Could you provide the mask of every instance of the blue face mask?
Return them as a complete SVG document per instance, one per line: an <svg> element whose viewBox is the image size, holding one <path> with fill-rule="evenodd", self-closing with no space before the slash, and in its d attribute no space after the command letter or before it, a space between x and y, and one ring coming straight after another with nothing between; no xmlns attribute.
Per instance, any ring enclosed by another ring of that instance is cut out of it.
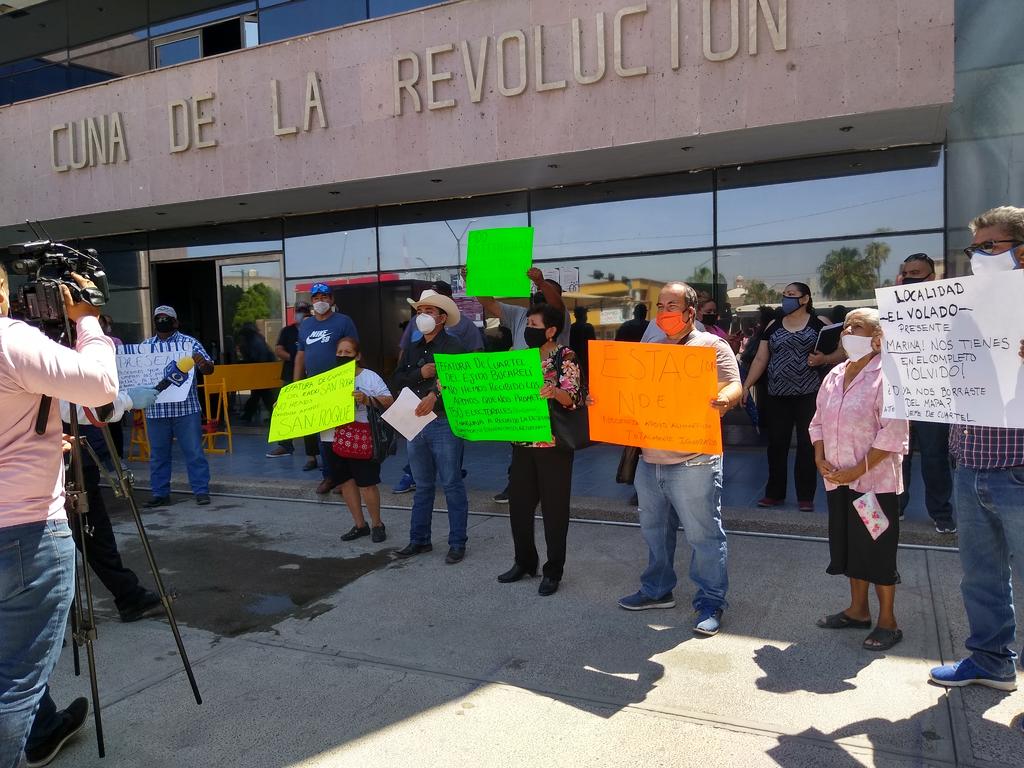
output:
<svg viewBox="0 0 1024 768"><path fill-rule="evenodd" d="M800 297L787 297L782 298L782 311L787 315L792 313L801 307Z"/></svg>

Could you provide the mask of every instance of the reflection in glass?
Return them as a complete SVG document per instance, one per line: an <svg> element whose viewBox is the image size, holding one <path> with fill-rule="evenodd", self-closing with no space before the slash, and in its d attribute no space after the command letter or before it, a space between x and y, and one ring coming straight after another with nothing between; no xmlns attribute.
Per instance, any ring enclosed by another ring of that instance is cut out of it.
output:
<svg viewBox="0 0 1024 768"><path fill-rule="evenodd" d="M196 35L171 42L155 45L156 67L165 67L201 58L200 41L200 36Z"/></svg>
<svg viewBox="0 0 1024 768"><path fill-rule="evenodd" d="M719 170L718 217L718 243L723 244L805 239L889 231L941 228L943 224L943 156L941 147L922 147L728 168Z"/></svg>
<svg viewBox="0 0 1024 768"><path fill-rule="evenodd" d="M579 257L602 254L662 251L709 247L712 243L712 212L711 173L703 173L614 182L562 189L540 190L531 195L532 223L536 229L535 258L539 260Z"/></svg>
<svg viewBox="0 0 1024 768"><path fill-rule="evenodd" d="M468 232L479 229L522 226L528 226L524 194L489 196L470 200L388 207L380 209L379 247L381 270L408 270L422 268L426 270L436 267L458 266L465 263Z"/></svg>
<svg viewBox="0 0 1024 768"><path fill-rule="evenodd" d="M365 0L296 0L287 4L269 8L259 14L259 35L261 42L265 43L336 27L366 18L366 9Z"/></svg>
<svg viewBox="0 0 1024 768"><path fill-rule="evenodd" d="M937 234L895 236L881 235L873 238L720 250L718 265L720 282L716 298L721 306L726 302L742 317L755 317L758 305L779 306L784 287L794 281L806 283L810 287L815 307L826 315L836 304L847 307L876 306L874 288L895 285L900 263L908 255L921 251L935 258L937 278L944 278L943 237Z"/></svg>
<svg viewBox="0 0 1024 768"><path fill-rule="evenodd" d="M257 345L244 343L242 339L251 338L253 329L272 345L277 338L283 325L282 308L282 293L283 283L280 260L239 264L223 264L220 269L221 312L225 357L227 362L269 362L270 360L251 359L259 356L253 352Z"/></svg>
<svg viewBox="0 0 1024 768"><path fill-rule="evenodd" d="M337 274L347 274L370 271L376 269L376 238L374 229L358 229L285 238L286 271L289 277L306 275Z"/></svg>

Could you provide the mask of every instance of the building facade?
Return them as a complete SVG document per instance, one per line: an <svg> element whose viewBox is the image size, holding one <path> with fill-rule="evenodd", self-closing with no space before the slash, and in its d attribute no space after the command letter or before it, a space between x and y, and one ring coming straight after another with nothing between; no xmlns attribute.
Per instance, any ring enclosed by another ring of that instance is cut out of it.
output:
<svg viewBox="0 0 1024 768"><path fill-rule="evenodd" d="M600 337L609 338L639 303L651 306L662 283L683 279L717 299L724 325L738 334L793 281L809 283L819 309L871 303L875 286L891 284L905 255L926 251L951 275L963 271L964 223L984 207L1020 199L1022 55L1011 34L1024 23L1024 4L1008 0L979 3L949 0L460 0L432 5L412 0L108 2L102 12L63 0L18 3L1 17L0 114L0 240L4 245L34 238L25 221L39 222L51 236L99 248L114 288L109 310L127 341L147 335L150 307L171 302L189 330L224 362L233 362L239 303L265 305L260 327L272 333L315 279L333 284L337 306L356 320L371 367L386 371L393 364L409 297L439 278L457 285L469 230L530 224L536 231L535 261L564 285L570 306L584 306Z"/></svg>

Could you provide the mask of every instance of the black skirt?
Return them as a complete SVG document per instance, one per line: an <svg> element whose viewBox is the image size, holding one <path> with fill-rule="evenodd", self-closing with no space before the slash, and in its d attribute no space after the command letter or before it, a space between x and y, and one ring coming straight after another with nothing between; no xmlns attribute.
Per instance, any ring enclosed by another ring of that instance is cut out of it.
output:
<svg viewBox="0 0 1024 768"><path fill-rule="evenodd" d="M889 521L889 527L877 540L873 540L852 503L863 494L852 490L847 486L841 486L826 493L829 516L829 544L831 560L826 573L867 581L879 585L895 585L901 581L897 568L897 552L899 540L899 513L898 496L894 493L876 493L880 505Z"/></svg>

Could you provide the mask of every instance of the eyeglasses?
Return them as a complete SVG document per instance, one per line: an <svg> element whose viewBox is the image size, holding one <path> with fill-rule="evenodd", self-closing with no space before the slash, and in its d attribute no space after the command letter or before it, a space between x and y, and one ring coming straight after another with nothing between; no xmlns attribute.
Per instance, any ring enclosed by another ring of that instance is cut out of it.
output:
<svg viewBox="0 0 1024 768"><path fill-rule="evenodd" d="M991 240L969 246L963 249L964 254L969 258L977 253L982 253L986 255L994 255L1017 247L1021 245L1022 241L1007 239L1002 240ZM994 251L994 248L1000 243L1010 243L1011 247L1002 251Z"/></svg>

